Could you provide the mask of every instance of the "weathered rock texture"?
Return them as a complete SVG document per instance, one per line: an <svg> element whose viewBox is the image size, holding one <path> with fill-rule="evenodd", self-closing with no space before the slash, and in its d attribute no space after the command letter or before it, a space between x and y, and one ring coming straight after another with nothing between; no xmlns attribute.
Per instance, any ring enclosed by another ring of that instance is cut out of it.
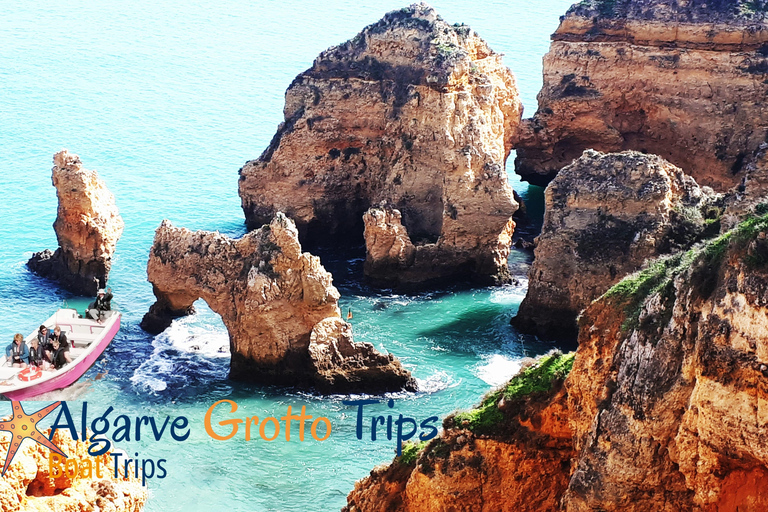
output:
<svg viewBox="0 0 768 512"><path fill-rule="evenodd" d="M517 150L516 171L531 183L546 184L562 168L590 148L606 152L630 149L658 154L693 176L699 183L723 191L740 182L744 161L768 135L768 110L763 108L768 87L768 28L765 1L730 1L676 0L588 0L570 7L552 38L551 49L544 59L544 85L538 97L539 108L533 118L525 120L513 147Z"/></svg>
<svg viewBox="0 0 768 512"><path fill-rule="evenodd" d="M768 143L762 143L749 160L745 167L745 172L742 181L729 195L726 200L727 204L723 217L722 228L723 232L733 228L747 216L755 214L763 214L768 212Z"/></svg>
<svg viewBox="0 0 768 512"><path fill-rule="evenodd" d="M363 214L371 207L384 203L401 212L400 226L387 229L401 231L400 237L428 255L410 258L388 252L367 267L376 279L395 282L418 281L459 273L505 279L510 234L514 226L510 219L518 207L507 181L504 166L521 117L521 108L513 76L497 55L466 25L448 25L429 6L419 4L390 13L348 42L319 54L312 67L297 77L286 92L285 121L260 159L249 162L240 170L239 190L248 226L253 229L270 220L276 211L282 211L296 222L304 241L327 242L332 239L357 242L363 231ZM368 247L373 255L382 253L375 244Z"/></svg>
<svg viewBox="0 0 768 512"><path fill-rule="evenodd" d="M89 459L94 466L92 478L72 477L64 475L54 478L49 472L48 449L37 443L26 440L22 448L16 455L13 462L0 482L0 510L7 512L76 512L97 510L104 512L141 512L148 497L147 488L142 486L140 479L136 480L130 475L113 478L114 459L107 454ZM70 457L79 461L87 459L87 445L81 441L75 441L61 429L54 434L53 442ZM0 433L0 464L4 464L6 454L10 440L10 433ZM96 476L96 459L101 459L102 477Z"/></svg>
<svg viewBox="0 0 768 512"><path fill-rule="evenodd" d="M279 212L270 223L236 241L216 232L192 231L163 222L156 232L147 270L157 301L142 320L142 328L157 333L170 325L172 318L187 313L197 299L202 298L222 319L229 333L232 356L230 376L235 379L296 386L313 386L322 391L352 392L357 391L415 390L415 381L393 356L380 354L368 343L356 343L351 340L351 326L341 320L338 304L339 293L332 284L332 277L322 266L318 257L302 252L295 224Z"/></svg>
<svg viewBox="0 0 768 512"><path fill-rule="evenodd" d="M58 197L58 214L53 226L60 246L55 252L47 250L34 254L27 264L32 271L44 277L56 280L65 288L76 294L94 296L99 288L106 284L117 242L122 233L124 225L115 203L114 197L95 171L84 169L78 156L64 150L55 154L52 178Z"/></svg>
<svg viewBox="0 0 768 512"><path fill-rule="evenodd" d="M396 458L390 465L374 469L369 476L356 483L342 512L363 512L391 510L401 512L442 512L450 510L463 510L475 512L534 512L557 509L559 500L567 488L571 458L575 455L569 423L567 397L559 377L550 390L515 400L500 400L491 396L493 410L482 414L499 414L499 424L488 427L471 425L459 416L446 418L443 435L432 441L416 456Z"/></svg>
<svg viewBox="0 0 768 512"><path fill-rule="evenodd" d="M545 337L576 337L576 318L580 311L624 277L640 268L646 259L689 247L703 236L716 234L719 229L717 222L722 211L719 205L721 198L707 187L701 188L678 168L658 156L629 152L604 154L590 150L572 164L564 168L548 186L545 193L545 217L541 235L537 238L534 261L529 272L529 288L513 323L524 331L533 332Z"/></svg>
<svg viewBox="0 0 768 512"><path fill-rule="evenodd" d="M454 491L453 510L623 511L757 512L768 509L768 336L768 216L744 222L738 229L696 248L658 261L645 270L624 280L588 307L580 319L579 346L573 366L565 382L564 396L557 399L573 437L566 447L559 447L538 466L513 469L517 460L537 454L542 446L540 438L530 434L544 431L553 415L531 415L528 424L505 415L479 432L490 440L515 431L511 446L494 450L503 457L489 465L480 462L486 455L483 447L468 450L453 441L455 425L445 433L447 447L440 452L445 461L474 461L471 469L425 473L423 467L436 450L428 446L419 456L416 467L401 473L377 471L357 485L349 499L350 511L382 510L373 504L377 492L398 505L395 510L444 510L445 496ZM504 480L509 483L503 497L485 493L486 483L502 468L510 468ZM552 489L556 495L534 508L519 504L528 494L545 493ZM557 481L532 488L539 474L554 475L567 472L565 487ZM492 403L504 411L503 400L484 400L484 410L468 417L492 419L486 406ZM544 412L555 403L549 394L536 399ZM419 493L413 498L408 490L418 483ZM409 507L418 498L419 507Z"/></svg>

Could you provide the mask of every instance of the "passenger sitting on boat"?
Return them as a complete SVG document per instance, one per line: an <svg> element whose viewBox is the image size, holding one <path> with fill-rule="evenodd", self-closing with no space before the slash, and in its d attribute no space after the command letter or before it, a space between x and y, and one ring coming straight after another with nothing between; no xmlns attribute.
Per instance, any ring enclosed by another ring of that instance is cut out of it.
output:
<svg viewBox="0 0 768 512"><path fill-rule="evenodd" d="M62 332L60 326L55 326L53 334L50 337L51 343L55 339L59 340L61 346L65 347L69 347L69 343L66 334Z"/></svg>
<svg viewBox="0 0 768 512"><path fill-rule="evenodd" d="M68 346L63 346L60 344L58 339L54 339L52 342L53 349L52 360L53 365L56 370L60 369L67 364L72 362Z"/></svg>
<svg viewBox="0 0 768 512"><path fill-rule="evenodd" d="M50 336L50 332L45 325L40 325L37 336L38 345L42 348L45 348L49 343Z"/></svg>
<svg viewBox="0 0 768 512"><path fill-rule="evenodd" d="M13 367L25 368L29 362L29 350L24 340L22 335L18 333L14 335L13 341L6 349L6 356L11 363Z"/></svg>
<svg viewBox="0 0 768 512"><path fill-rule="evenodd" d="M46 364L44 352L46 352L40 346L37 338L33 338L30 342L29 353L29 364L40 368L44 367Z"/></svg>
<svg viewBox="0 0 768 512"><path fill-rule="evenodd" d="M100 288L98 291L96 300L89 304L86 316L95 320L101 319L104 315L103 312L111 310L111 301L113 297L111 287L106 290Z"/></svg>

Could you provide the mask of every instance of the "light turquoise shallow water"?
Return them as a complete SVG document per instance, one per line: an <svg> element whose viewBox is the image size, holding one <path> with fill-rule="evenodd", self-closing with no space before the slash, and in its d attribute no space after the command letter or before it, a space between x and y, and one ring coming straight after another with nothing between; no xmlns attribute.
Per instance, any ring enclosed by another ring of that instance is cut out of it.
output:
<svg viewBox="0 0 768 512"><path fill-rule="evenodd" d="M119 244L110 282L124 315L124 326L98 367L109 370L106 379L84 382L49 399L69 399L72 407L87 399L91 411L103 411L109 404L125 415L186 416L192 421L191 438L184 442L123 442L121 447L144 458L167 458L168 477L151 481L148 511L273 510L318 511L340 509L355 481L393 456L394 442L361 442L355 438L355 410L341 404L342 397L318 397L283 389L267 389L231 383L226 378L228 359L217 352L228 340L220 320L202 304L198 315L178 321L165 333L153 339L137 327L153 298L144 270L154 230L165 217L182 226L240 235L245 231L237 193L237 169L263 151L281 120L284 88L326 47L345 41L388 11L405 5L397 2L347 1L304 2L180 1L91 2L76 0L61 2L0 2L0 194L0 342L10 341L13 331L29 332L65 299L80 307L89 299L75 298L27 272L24 264L33 251L55 247L56 194L50 182L51 156L62 147L80 155L87 168L97 169L115 195L127 228ZM549 351L550 345L517 335L507 323L525 293L524 286L471 290L451 290L410 296L375 293L360 285L361 261L322 254L342 293L342 305L353 307L355 337L397 354L420 381L422 393L395 396L395 412L422 419L472 405L482 394L513 372L520 357ZM516 74L528 115L533 112L548 38L570 2L561 0L462 2L455 0L432 2L447 21L467 23L489 42ZM238 401L241 415L283 415L288 405L330 418L334 431L326 442L215 442L206 435L201 422L207 407L223 397ZM518 190L540 208L541 190L513 181ZM513 253L513 270L524 277L526 255ZM389 409L383 404L370 409L386 415ZM0 415L11 408L0 403Z"/></svg>

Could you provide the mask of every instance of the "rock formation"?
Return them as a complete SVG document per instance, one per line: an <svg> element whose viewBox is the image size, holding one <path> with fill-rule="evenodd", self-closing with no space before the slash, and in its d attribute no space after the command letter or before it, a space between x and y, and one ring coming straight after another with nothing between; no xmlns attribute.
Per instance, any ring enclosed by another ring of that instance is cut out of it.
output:
<svg viewBox="0 0 768 512"><path fill-rule="evenodd" d="M446 419L446 433L406 461L405 469L395 470L398 460L387 470L379 469L358 484L348 498L350 512L378 510L373 501L376 496L401 512L443 510L448 498L454 510L509 511L623 511L758 512L768 508L768 447L766 443L768 387L768 215L748 219L734 230L684 252L657 260L650 267L621 281L587 308L580 319L579 347L563 388L558 388L558 372L553 373L549 392L542 391L541 383L516 377L503 389L488 396L477 409ZM569 437L560 430L567 424L571 443L555 442ZM540 465L516 464L535 456ZM547 457L537 458L544 448L551 450ZM489 483L505 486L501 494ZM549 478L538 486L539 475Z"/></svg>
<svg viewBox="0 0 768 512"><path fill-rule="evenodd" d="M768 9L764 1L587 0L570 7L552 38L551 49L544 59L544 83L538 98L538 110L532 119L525 120L513 145L517 151L516 170L529 182L544 185L560 170L588 148L608 152L631 149L660 155L693 176L699 183L723 192L740 181L746 159L768 135L768 110L763 108L768 88Z"/></svg>
<svg viewBox="0 0 768 512"><path fill-rule="evenodd" d="M448 510L464 510L476 512L533 512L557 510L559 500L567 488L571 458L575 455L569 423L567 396L561 384L573 361L573 356L550 355L524 370L503 390L489 395L478 410L449 417L444 422L444 434L420 449L416 445L404 449L403 455L388 466L374 469L369 476L358 482L348 497L348 503L342 512L365 512L387 510L402 512L440 512ZM516 386L536 380L537 391L532 395L513 396ZM559 369L564 373L554 374Z"/></svg>
<svg viewBox="0 0 768 512"><path fill-rule="evenodd" d="M357 242L363 231L363 214L370 208L385 204L400 212L398 225L385 228L414 248L415 259L385 249L383 261L371 255L383 253L376 240L368 242L371 275L379 281L410 282L462 274L503 279L507 276L506 261L513 224L510 219L518 207L503 169L522 114L513 76L497 55L466 25L448 25L431 8L421 3L390 13L347 42L319 54L312 67L298 76L286 91L285 120L260 158L249 162L240 170L239 191L248 226L253 229L270 220L277 210L294 219L305 242L336 240Z"/></svg>
<svg viewBox="0 0 768 512"><path fill-rule="evenodd" d="M659 157L630 151L613 154L604 154L590 150L572 164L564 168L548 186L545 193L545 216L542 232L536 242L535 259L529 273L529 288L513 323L524 331L534 332L544 337L575 337L577 314L622 278L640 268L646 259L689 247L703 236L717 234L721 198L707 187L701 188L678 168Z"/></svg>
<svg viewBox="0 0 768 512"><path fill-rule="evenodd" d="M322 266L318 257L302 252L296 225L279 212L270 223L236 241L216 232L192 231L163 222L156 232L147 270L157 301L142 320L142 328L157 333L170 325L172 318L187 313L197 299L202 298L222 319L229 333L232 356L230 374L232 379L298 386L313 386L322 391L351 392L374 392L406 389L415 391L415 381L393 356L380 354L370 344L352 342L351 326L341 320L338 304L339 293L332 284L332 277Z"/></svg>
<svg viewBox="0 0 768 512"><path fill-rule="evenodd" d="M27 441L16 455L13 462L0 482L0 510L7 512L76 512L94 510L105 512L141 512L148 497L147 488L142 486L140 479L136 480L132 476L115 478L111 470L114 466L114 459L107 454L98 457L104 469L104 478L99 478L94 468L92 478L77 476L73 478L65 474L54 478L49 471L49 451L40 444ZM75 441L63 430L58 430L54 435L53 442L72 459L85 460L87 456L87 445L81 441ZM3 464L10 440L10 433L0 433L0 464ZM95 466L94 457L90 459Z"/></svg>
<svg viewBox="0 0 768 512"><path fill-rule="evenodd" d="M64 150L55 154L52 178L58 197L58 214L53 226L59 243L59 248L54 252L47 250L34 254L27 264L32 271L44 277L58 281L66 289L80 295L95 296L98 288L106 286L116 244L122 233L124 225L115 204L114 197L95 171L84 169L78 156Z"/></svg>
<svg viewBox="0 0 768 512"><path fill-rule="evenodd" d="M726 200L727 204L723 217L722 230L726 231L733 228L748 215L768 213L768 143L762 143L745 166L745 171L742 181L729 195Z"/></svg>

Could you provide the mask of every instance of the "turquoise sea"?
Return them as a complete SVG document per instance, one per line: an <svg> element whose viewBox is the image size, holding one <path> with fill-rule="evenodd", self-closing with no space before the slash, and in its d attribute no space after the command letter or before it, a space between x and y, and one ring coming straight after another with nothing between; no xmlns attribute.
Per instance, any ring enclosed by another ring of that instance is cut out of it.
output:
<svg viewBox="0 0 768 512"><path fill-rule="evenodd" d="M57 247L52 225L58 203L50 180L53 153L64 147L79 155L87 168L96 169L114 194L126 225L109 281L123 315L123 328L87 380L46 399L67 400L78 418L80 401L87 401L92 417L113 405L116 414L188 417L192 433L187 441L125 441L119 446L142 459L166 459L167 477L150 480L147 511L338 511L354 484L376 465L392 460L395 442L355 439L356 410L341 403L343 396L322 397L286 389L244 385L227 381L228 355L217 352L229 343L221 320L201 303L196 315L180 320L157 338L146 334L137 325L154 299L144 271L154 231L164 217L192 229L218 230L234 237L244 233L244 221L237 192L237 170L266 147L282 117L283 93L294 77L309 66L319 51L353 37L359 30L405 3L342 0L310 1L177 0L0 2L0 291L0 342L9 343L14 332L28 333L64 301L81 309L90 299L74 297L30 273L24 264L34 251ZM410 296L369 289L362 282L362 259L326 251L320 254L341 292L343 308L352 307L355 338L396 354L420 381L420 393L396 395L393 410L383 402L369 409L384 415L393 412L421 420L473 405L481 395L514 373L522 357L546 352L554 346L516 333L508 323L524 294L529 256L515 250L510 263L521 284L497 288L440 290ZM438 1L432 4L447 21L467 23L501 53L517 78L527 115L532 114L541 81L541 60L568 0ZM225 397L239 403L237 416L284 416L288 405L331 420L333 432L327 441L245 441L242 432L231 441L214 441L204 432L203 417L210 404ZM510 181L527 201L531 215L541 215L542 190L516 181L509 165ZM0 403L0 416L11 410L9 403ZM28 412L40 406L27 403Z"/></svg>

